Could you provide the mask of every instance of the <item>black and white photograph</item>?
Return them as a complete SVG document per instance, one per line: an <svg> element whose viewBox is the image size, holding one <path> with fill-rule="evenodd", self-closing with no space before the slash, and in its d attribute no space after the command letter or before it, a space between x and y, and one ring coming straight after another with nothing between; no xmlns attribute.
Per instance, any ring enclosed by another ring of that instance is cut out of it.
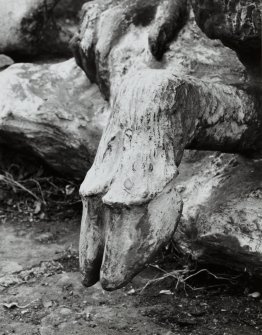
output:
<svg viewBox="0 0 262 335"><path fill-rule="evenodd" d="M262 335L262 0L0 0L0 335Z"/></svg>

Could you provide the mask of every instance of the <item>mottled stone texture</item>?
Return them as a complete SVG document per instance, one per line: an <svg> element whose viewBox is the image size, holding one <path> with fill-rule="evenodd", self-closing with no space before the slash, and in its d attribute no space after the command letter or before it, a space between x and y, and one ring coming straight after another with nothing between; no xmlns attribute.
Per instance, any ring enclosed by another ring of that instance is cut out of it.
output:
<svg viewBox="0 0 262 335"><path fill-rule="evenodd" d="M181 198L176 188L177 167L180 163L185 147L195 137L204 147L209 139L220 147L244 144L245 132L249 129L246 122L257 124L257 116L252 97L239 90L220 84L209 84L189 77L182 79L171 74L166 70L149 69L126 77L113 101L111 116L100 143L94 164L88 172L80 190L84 203L84 210L80 243L80 262L85 284L90 285L100 278L103 287L108 290L120 288L124 285L149 262L160 247L166 244L173 234L181 213ZM206 129L200 136L199 129Z"/></svg>
<svg viewBox="0 0 262 335"><path fill-rule="evenodd" d="M262 217L262 160L256 160L235 154L216 153L212 152L186 151L180 166L180 173L176 181L179 190L184 202L183 214L174 238L175 243L183 252L191 255L198 263L207 264L227 265L231 269L244 271L261 276L262 272L262 227L261 223Z"/></svg>
<svg viewBox="0 0 262 335"><path fill-rule="evenodd" d="M130 29L130 27L142 28L151 26L147 38L151 52L157 60L161 60L170 43L174 40L180 30L186 22L188 15L188 5L186 0L154 0L150 1L140 0L125 0L121 2L114 0L105 0L101 1L91 2L84 5L82 16L82 23L78 34L76 34L72 42L72 45L77 62L85 71L90 80L97 82L106 99L109 99L111 90L109 62L110 58L110 54L113 48ZM129 45L133 50L134 45ZM134 41L129 42L134 43Z"/></svg>
<svg viewBox="0 0 262 335"><path fill-rule="evenodd" d="M104 125L107 119L107 109L104 101L96 85L90 83L83 72L75 63L74 59L62 63L38 65L29 63L13 65L0 73L0 146L8 147L17 151L27 153L31 157L42 161L60 174L75 179L83 178L85 170L90 167L94 158Z"/></svg>
<svg viewBox="0 0 262 335"><path fill-rule="evenodd" d="M135 0L90 2L84 6L82 22L79 32L72 41L77 62L85 71L90 80L96 82L105 98L109 101L111 115L101 140L93 166L88 172L80 190L84 206L80 242L80 263L85 285L92 285L99 279L105 289L112 290L123 286L150 261L159 248L170 240L181 217L181 195L176 188L178 170L185 148L247 153L257 153L261 158L261 106L260 95L253 87L245 68L239 61L235 52L226 47L218 40L212 41L196 26L187 1L156 0L152 1ZM243 60L239 50L244 50L251 55L250 47L259 50L257 25L252 31L252 23L247 20L248 14L242 9L241 20L248 21L249 33L236 23L228 28L228 18L235 9L240 13L239 6L244 8L243 2L235 2L235 6L221 7L220 2L193 1L198 23L204 32L210 34L201 26L202 8L212 8L204 11L209 23L208 30L221 33L209 37L220 38L223 43L229 45L222 35L232 34L231 48L237 51L241 60L248 68L254 70L257 62L256 55L251 63ZM223 245L225 238L217 239L212 230L213 220L211 225L200 223L198 231L210 236ZM227 241L236 241L240 251L246 250L239 230L235 228ZM258 256L261 262L261 234L257 234ZM244 254L243 263L248 262L248 258L254 250L252 248ZM212 9L217 7L218 19L213 19ZM182 225L190 227L190 220L182 218ZM252 15L261 8L258 3ZM182 244L186 235L180 234ZM229 249L228 257L236 249ZM226 249L220 248L222 255Z"/></svg>
<svg viewBox="0 0 262 335"><path fill-rule="evenodd" d="M227 46L236 51L240 59L250 71L261 71L261 35L262 27L261 23L262 13L262 1L260 0L192 0L192 3L195 14L196 20L201 29L212 39L219 39Z"/></svg>

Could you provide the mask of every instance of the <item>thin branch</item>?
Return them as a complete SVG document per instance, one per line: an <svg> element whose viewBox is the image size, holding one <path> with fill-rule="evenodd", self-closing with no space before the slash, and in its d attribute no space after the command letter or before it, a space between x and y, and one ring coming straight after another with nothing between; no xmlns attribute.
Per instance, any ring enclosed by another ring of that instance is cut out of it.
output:
<svg viewBox="0 0 262 335"><path fill-rule="evenodd" d="M15 186L21 189L32 196L32 197L38 201L42 202L42 201L37 195L27 188L17 181L12 178L11 178L7 176L1 175L1 179L8 185L13 186L11 187Z"/></svg>

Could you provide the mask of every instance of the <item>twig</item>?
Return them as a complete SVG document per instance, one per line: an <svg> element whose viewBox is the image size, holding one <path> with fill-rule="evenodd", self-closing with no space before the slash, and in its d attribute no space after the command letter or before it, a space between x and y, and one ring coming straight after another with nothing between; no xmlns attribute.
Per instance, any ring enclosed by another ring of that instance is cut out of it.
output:
<svg viewBox="0 0 262 335"><path fill-rule="evenodd" d="M39 201L42 202L42 200L34 193L17 181L14 180L14 179L7 176L2 175L2 180L8 184L11 184L11 186L15 185L17 187L21 189L29 194L34 198Z"/></svg>
<svg viewBox="0 0 262 335"><path fill-rule="evenodd" d="M42 201L45 205L46 203L42 189L41 185L40 185L39 181L38 181L35 179L29 179L28 182L30 182L30 181L35 183L37 186L42 198Z"/></svg>
<svg viewBox="0 0 262 335"><path fill-rule="evenodd" d="M7 304L8 303L3 303L2 306L9 309L13 307L16 307L20 309L24 309L28 307L32 304L38 300L37 298L36 300L32 301L29 303L25 305L18 305L17 303L13 303Z"/></svg>
<svg viewBox="0 0 262 335"><path fill-rule="evenodd" d="M215 279L220 280L224 280L228 281L232 284L234 284L233 280L238 278L241 276L240 275L230 278L219 275L217 275L211 272L207 269L202 269L194 273L192 273L195 270L189 270L188 268L179 270L176 270L169 272L161 268L157 265L150 265L150 267L154 268L164 273L164 275L160 277L149 280L146 284L140 291L141 294L149 285L156 283L165 279L169 277L173 278L176 280L176 284L175 289L176 291L181 283L187 295L186 288L187 287L194 291L199 290L203 290L203 289L217 286L219 285L216 285L204 287L195 288L188 284L187 281L192 278L200 274L201 273L205 272L214 277ZM192 274L188 275L191 272Z"/></svg>
<svg viewBox="0 0 262 335"><path fill-rule="evenodd" d="M184 281L186 281L191 278L203 272L205 272L214 277L215 279L220 280L226 280L232 283L233 283L231 279L230 281L230 278L225 277L221 277L214 274L208 270L206 269L202 269L197 272L191 275L184 279ZM233 279L235 279L234 277Z"/></svg>

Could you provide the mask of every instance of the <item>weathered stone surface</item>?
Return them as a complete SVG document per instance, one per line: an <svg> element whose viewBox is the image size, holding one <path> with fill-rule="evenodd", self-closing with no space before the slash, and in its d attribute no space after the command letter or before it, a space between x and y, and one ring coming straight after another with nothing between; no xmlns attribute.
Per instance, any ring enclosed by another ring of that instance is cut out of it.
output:
<svg viewBox="0 0 262 335"><path fill-rule="evenodd" d="M261 0L228 0L192 0L193 7L196 17L196 21L203 31L212 39L219 39L227 46L236 51L240 59L248 68L251 72L259 72L259 75L262 76L261 59L261 51L262 11L262 4Z"/></svg>
<svg viewBox="0 0 262 335"><path fill-rule="evenodd" d="M175 1L157 0L150 1L132 0L126 0L122 2L114 0L107 0L87 3L83 8L83 18L79 33L74 37L73 44L74 53L79 65L84 69L90 79L97 82L105 97L109 100L110 92L113 88L112 76L122 68L121 75L125 74L130 67L131 55L134 66L141 66L141 54L144 62L144 51L148 48L146 44L148 39L149 48L156 59L160 60L170 44L175 38L181 28L185 23L188 16L188 9L186 1L182 0ZM114 56L114 47L120 44L126 48L127 54L122 54L123 49L120 50L121 54ZM114 68L114 63L118 64L115 72ZM123 62L121 67L120 59L121 56ZM121 40L125 35L125 41Z"/></svg>
<svg viewBox="0 0 262 335"><path fill-rule="evenodd" d="M84 205L80 243L80 263L85 285L90 286L100 279L104 288L110 290L123 286L151 259L160 246L168 242L179 220L181 212L181 199L176 189L176 179L180 162L185 148L261 154L261 97L252 89L244 68L233 51L225 47L218 41L211 41L195 26L193 16L179 34L188 14L187 1L155 1L151 2L127 0L121 3L114 1L97 1L85 5L81 28L73 43L76 60L92 81L97 82L102 93L109 101L111 116L100 143L94 164L88 172L80 190ZM137 21L140 12L148 14L146 22Z"/></svg>
<svg viewBox="0 0 262 335"><path fill-rule="evenodd" d="M120 4L116 1L98 1L87 3L83 8L83 17L79 32L72 42L77 62L85 71L90 80L97 82L104 95L108 100L113 90L117 90L117 86L128 72L148 68L166 68L178 75L191 75L211 81L218 81L229 84L242 84L246 82L245 69L238 60L236 54L231 50L223 46L221 42L211 40L197 27L192 14L185 28L179 31L185 22L186 10L186 1L158 1L149 2L128 0ZM136 21L134 12L138 11L139 5L143 7L148 19L142 24ZM176 3L181 11L169 11L169 7L175 7ZM168 37L166 40L163 36Z"/></svg>
<svg viewBox="0 0 262 335"><path fill-rule="evenodd" d="M178 222L181 211L181 199L175 188L177 172L185 147L196 139L201 147L207 146L209 141L215 146L236 149L248 142L250 126L254 120L254 127L258 126L258 115L253 103L253 98L242 91L220 84L210 84L190 77L178 78L165 70L149 70L139 72L123 81L120 89L112 104L112 114L99 146L96 158L83 183L80 190L84 203L84 209L80 245L80 262L86 286L92 284L99 279L100 266L100 281L105 289L116 289L127 283L153 256L160 246L168 242Z"/></svg>
<svg viewBox="0 0 262 335"><path fill-rule="evenodd" d="M54 54L66 56L71 55L69 46L69 42L76 30L77 13L80 7L85 1L79 1L74 5L72 5L73 1L51 0L0 0L0 19L1 23L0 38L0 51L9 55L13 55L17 58L27 56L47 54Z"/></svg>
<svg viewBox="0 0 262 335"><path fill-rule="evenodd" d="M180 167L180 174L177 179L176 183L184 202L183 214L174 238L178 246L200 263L218 264L242 271L248 271L253 274L261 275L262 271L262 178L261 170L262 159L253 160L237 155L208 152L186 152Z"/></svg>
<svg viewBox="0 0 262 335"><path fill-rule="evenodd" d="M66 62L48 65L24 64L16 64L1 72L0 77L0 143L13 149L21 150L29 154L40 158L59 173L75 178L82 178L85 172L90 166L92 162L101 136L102 130L107 119L107 110L103 99L96 85L90 83L81 69L80 70L72 59Z"/></svg>

